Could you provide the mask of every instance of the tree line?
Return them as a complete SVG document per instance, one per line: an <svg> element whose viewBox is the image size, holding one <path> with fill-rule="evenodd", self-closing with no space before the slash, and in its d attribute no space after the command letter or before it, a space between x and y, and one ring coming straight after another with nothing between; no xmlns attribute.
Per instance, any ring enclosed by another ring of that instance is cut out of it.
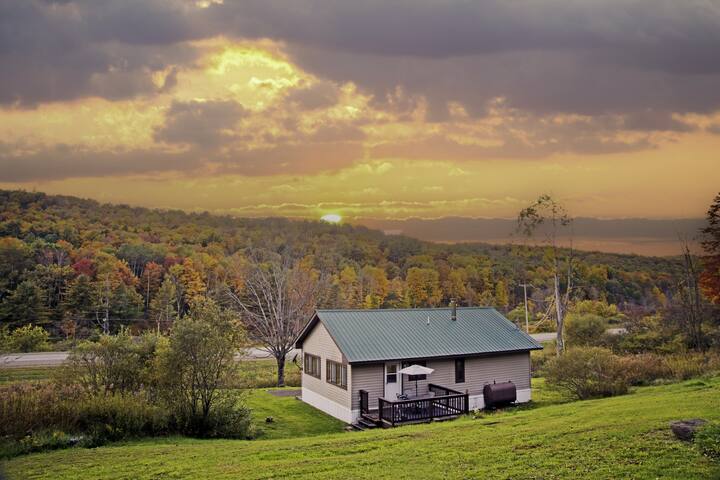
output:
<svg viewBox="0 0 720 480"><path fill-rule="evenodd" d="M492 305L520 323L524 316L523 284L530 285L528 303L532 322L553 329L558 305L567 307L567 300L558 295L571 285L573 301L592 300L614 305L628 315L650 314L672 302L683 302L677 286L686 269L687 257L661 258L574 251L555 244L541 246L468 244L442 245L384 233L362 227L273 218L246 219L104 204L89 200L19 191L0 191L0 322L10 330L26 324L42 325L56 337L73 338L118 331L122 325L141 330L168 331L175 320L184 316L195 301L206 297L235 310L251 326L250 333L261 329L258 306L267 303L268 282L289 279L282 288L273 284L274 292L286 294L282 308L291 309L296 322L304 321L314 307L353 308L443 307L453 298L461 305ZM561 266L557 259L572 254L572 277L556 274ZM537 211L527 210L521 216L529 229ZM718 276L703 270L703 285L711 286ZM282 357L284 348L265 345Z"/></svg>

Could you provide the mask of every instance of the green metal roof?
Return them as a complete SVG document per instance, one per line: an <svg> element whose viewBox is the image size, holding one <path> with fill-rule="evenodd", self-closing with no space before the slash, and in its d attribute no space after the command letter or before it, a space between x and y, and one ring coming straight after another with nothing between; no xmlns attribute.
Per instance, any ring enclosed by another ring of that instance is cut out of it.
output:
<svg viewBox="0 0 720 480"><path fill-rule="evenodd" d="M470 307L457 309L457 320L451 320L451 308L355 310L318 310L296 342L298 347L318 320L323 324L349 362L366 362L397 359L424 358L471 355L539 349L543 347L493 308Z"/></svg>

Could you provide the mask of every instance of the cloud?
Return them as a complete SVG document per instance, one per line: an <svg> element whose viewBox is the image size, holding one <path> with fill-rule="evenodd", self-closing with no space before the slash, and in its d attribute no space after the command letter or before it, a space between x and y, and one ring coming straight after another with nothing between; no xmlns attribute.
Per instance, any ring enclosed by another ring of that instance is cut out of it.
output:
<svg viewBox="0 0 720 480"><path fill-rule="evenodd" d="M39 148L35 151L28 151L21 145L0 144L0 181L17 182L40 180L55 180L68 178L97 177L137 174L147 174L166 171L183 171L188 172L202 167L202 159L190 152L167 152L159 150L141 149L111 152L93 150L60 144Z"/></svg>
<svg viewBox="0 0 720 480"><path fill-rule="evenodd" d="M67 1L6 0L0 4L0 104L31 107L39 103L68 100L96 96L114 100L159 92L163 89L152 81L152 74L175 65L189 65L197 56L195 49L181 42L204 36L203 30L189 15L190 11L183 1L130 0L119 2L108 0Z"/></svg>
<svg viewBox="0 0 720 480"><path fill-rule="evenodd" d="M541 158L562 153L601 154L647 150L698 128L683 120L685 113L706 114L720 110L720 4L705 0L611 0L509 2L502 0L465 1L417 0L350 2L253 0L216 2L204 5L187 0L6 0L0 6L0 110L13 111L96 96L113 102L141 97L142 109L164 113L144 145L133 149L80 146L94 135L88 131L62 145L27 130L25 136L41 139L31 146L23 145L24 135L4 139L0 154L3 179L20 180L178 171L194 173L201 171L265 175L339 170L359 160L385 157L460 161ZM273 78L277 72L263 71L249 54L231 79L220 67L208 74L214 55L229 44L273 49L293 80ZM243 89L272 84L272 89L257 88L249 95ZM244 75L256 67L261 72L247 80Z"/></svg>
<svg viewBox="0 0 720 480"><path fill-rule="evenodd" d="M298 88L294 88L290 90L287 96L287 101L297 104L303 110L312 110L330 107L338 102L340 95L338 87L331 82L324 81L318 82L311 85Z"/></svg>
<svg viewBox="0 0 720 480"><path fill-rule="evenodd" d="M183 144L195 146L205 149L215 149L230 141L237 136L235 129L237 122L248 114L241 104L227 99L226 101L192 101L186 102L174 101L167 112L164 124L154 131L154 140L171 144Z"/></svg>
<svg viewBox="0 0 720 480"><path fill-rule="evenodd" d="M475 115L483 114L487 102L498 96L506 97L512 106L538 112L608 113L640 111L648 108L671 111L709 111L720 107L720 94L716 87L720 72L720 4L699 0L681 2L646 0L604 2L599 0L569 2L550 0L532 2L482 1L478 2L404 1L333 2L326 0L302 0L294 3L290 12L285 2L251 0L209 8L218 23L232 25L237 35L283 40L299 65L321 76L340 82L352 81L371 91L380 99L399 85L414 93L428 96L431 108L440 115L448 101L460 101Z"/></svg>
<svg viewBox="0 0 720 480"><path fill-rule="evenodd" d="M22 105L92 96L114 99L156 94L161 88L151 82L152 73L172 67L191 67L198 53L186 42L220 36L281 41L300 66L327 80L338 83L353 82L383 101L398 88L427 97L433 118L442 119L449 101L461 102L472 116L484 115L488 101L503 96L513 106L538 113L558 112L592 114L641 112L650 109L660 112L709 112L720 107L720 55L720 4L704 0L561 1L510 2L499 0L471 2L438 0L343 2L324 0L298 0L290 6L283 0L254 0L217 2L201 9L197 2L178 0L81 0L62 2L34 0L6 0L0 7L0 63L9 67L0 69L0 103ZM288 98L307 110L331 104L336 93L330 81L292 91Z"/></svg>

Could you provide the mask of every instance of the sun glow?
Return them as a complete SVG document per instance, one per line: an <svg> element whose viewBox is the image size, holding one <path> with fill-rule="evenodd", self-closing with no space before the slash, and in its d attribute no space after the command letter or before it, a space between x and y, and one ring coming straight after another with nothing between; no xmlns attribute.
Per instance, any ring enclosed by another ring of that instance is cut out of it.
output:
<svg viewBox="0 0 720 480"><path fill-rule="evenodd" d="M335 214L326 214L321 217L321 220L330 223L340 223L342 219L341 215Z"/></svg>

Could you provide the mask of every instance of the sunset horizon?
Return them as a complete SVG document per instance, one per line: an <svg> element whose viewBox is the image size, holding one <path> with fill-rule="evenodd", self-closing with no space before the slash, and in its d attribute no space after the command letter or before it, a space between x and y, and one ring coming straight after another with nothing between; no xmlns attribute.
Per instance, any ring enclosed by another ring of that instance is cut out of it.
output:
<svg viewBox="0 0 720 480"><path fill-rule="evenodd" d="M29 37L11 34L0 58L8 67L0 75L0 188L73 195L107 202L245 216L280 216L317 219L330 212L351 219L511 218L541 194L551 193L576 216L599 218L702 218L720 179L720 94L720 67L716 55L718 9L706 3L666 4L649 9L642 27L633 21L643 2L610 8L599 2L574 3L560 10L552 0L524 6L499 2L441 6L425 1L407 7L415 22L405 23L402 9L390 4L330 5L308 1L290 25L272 2L161 2L6 2L2 12Z"/></svg>

